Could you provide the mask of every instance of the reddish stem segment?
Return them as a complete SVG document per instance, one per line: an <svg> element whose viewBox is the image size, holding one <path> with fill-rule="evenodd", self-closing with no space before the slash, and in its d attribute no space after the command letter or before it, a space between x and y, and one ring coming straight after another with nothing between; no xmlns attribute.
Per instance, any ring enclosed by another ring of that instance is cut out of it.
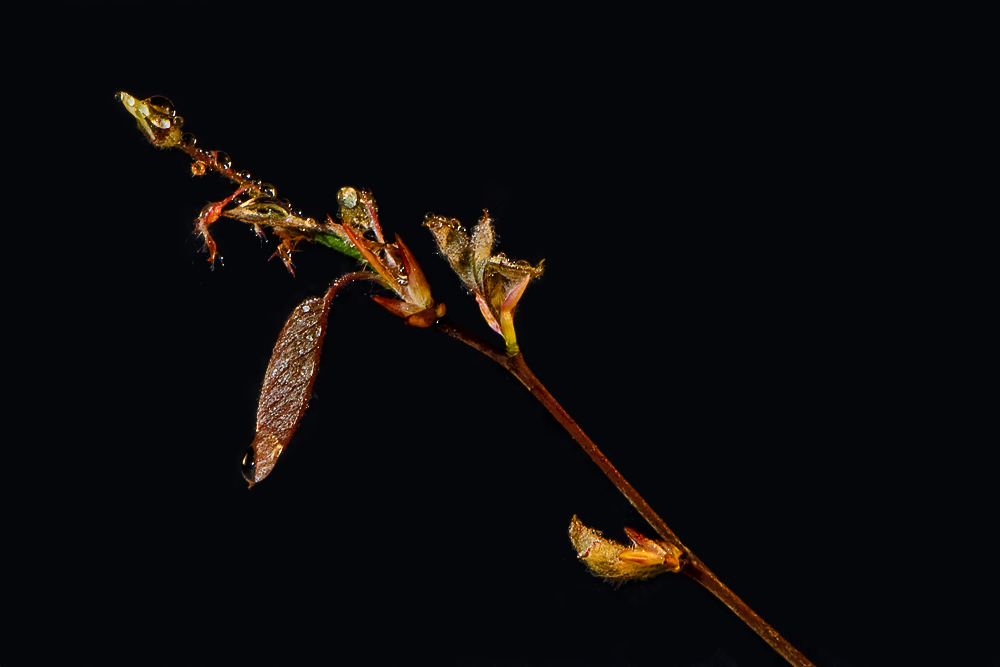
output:
<svg viewBox="0 0 1000 667"><path fill-rule="evenodd" d="M557 420L661 537L682 550L681 572L700 584L728 606L734 613L792 665L799 667L814 667L812 663L715 576L697 556L679 540L675 534L613 465L548 391L526 365L521 354L511 357L489 343L445 318L440 318L434 328L470 346L489 357L505 368L527 388Z"/></svg>

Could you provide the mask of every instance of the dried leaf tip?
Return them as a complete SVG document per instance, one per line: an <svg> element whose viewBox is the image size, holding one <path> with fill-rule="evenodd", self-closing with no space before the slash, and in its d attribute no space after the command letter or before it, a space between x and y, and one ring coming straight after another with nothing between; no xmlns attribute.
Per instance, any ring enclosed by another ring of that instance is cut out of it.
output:
<svg viewBox="0 0 1000 667"><path fill-rule="evenodd" d="M502 253L492 254L495 238L492 219L486 209L470 236L457 220L427 213L423 224L429 228L440 250L454 270L468 287L474 292L482 314L492 329L504 337L508 356L516 356L519 352L513 321L513 312L529 281L543 273L542 261L535 267L523 260L512 261Z"/></svg>
<svg viewBox="0 0 1000 667"><path fill-rule="evenodd" d="M569 527L569 537L580 559L586 564L593 574L615 581L638 580L650 578L666 572L678 572L680 568L679 560L682 553L678 547L661 540L652 540L629 528L624 529L634 546L628 547L603 537L600 531L586 527L574 514Z"/></svg>
<svg viewBox="0 0 1000 667"><path fill-rule="evenodd" d="M141 101L123 91L116 94L116 97L136 120L139 128L150 142L161 148L167 148L179 145L182 138L181 128L184 122L182 117L176 115L176 111L171 101L163 96L154 96Z"/></svg>

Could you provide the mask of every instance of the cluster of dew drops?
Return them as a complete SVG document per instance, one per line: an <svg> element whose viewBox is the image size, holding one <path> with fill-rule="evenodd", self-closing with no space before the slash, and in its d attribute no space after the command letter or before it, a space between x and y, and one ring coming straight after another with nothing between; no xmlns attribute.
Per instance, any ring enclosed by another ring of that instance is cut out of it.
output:
<svg viewBox="0 0 1000 667"><path fill-rule="evenodd" d="M241 183L258 191L262 196L274 199L277 194L276 186L259 180L254 180L250 172L245 170L229 173L232 168L232 160L225 151L212 151L196 148L197 138L192 132L184 132L180 139L181 146L196 160L191 167L193 175L205 174L207 164L214 164L217 169ZM148 122L165 131L173 125L179 129L183 126L184 119L176 114L176 108L170 99L161 95L154 95L142 101L136 101L134 105L147 105L167 118L150 117ZM235 197L233 203L237 205L254 197L247 192ZM286 204L294 216L305 218L303 211L291 208L290 202L284 201L280 202ZM118 101L123 102L132 96L120 91L114 96Z"/></svg>

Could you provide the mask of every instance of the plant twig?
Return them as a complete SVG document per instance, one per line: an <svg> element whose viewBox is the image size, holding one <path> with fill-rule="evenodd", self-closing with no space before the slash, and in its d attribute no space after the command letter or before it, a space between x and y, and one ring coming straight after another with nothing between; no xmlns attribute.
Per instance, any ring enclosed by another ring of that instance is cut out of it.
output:
<svg viewBox="0 0 1000 667"><path fill-rule="evenodd" d="M402 301L372 297L413 326L430 326L478 350L508 370L542 403L661 537L679 550L673 564L716 596L793 666L812 667L812 663L733 593L680 540L567 413L526 365L517 343L513 325L513 311L527 283L542 273L542 266L508 260L504 254L492 255L495 238L491 219L486 211L470 237L458 221L428 213L424 221L455 271L475 294L484 317L493 329L505 337L506 351L498 348L445 318L444 304L435 302L417 261L397 236L396 243L385 243L375 214L376 208L370 194L343 187L338 195L342 210L354 225L320 224L276 197L276 189L243 171L235 171L227 153L200 149L193 134L180 132L183 122L167 98L155 97L139 101L123 91L116 96L137 120L141 130L156 147L181 149L193 159L192 173L199 175L215 170L239 186L232 195L201 210L195 229L205 240L212 262L218 253L208 229L221 215L249 222L260 235L262 225L270 226L281 239L277 253L292 272L291 253L300 241L315 241L366 262L378 272L381 284L396 292ZM255 470L250 485L266 476L277 454L268 459L269 466L259 465L257 449L251 445L253 464L243 463ZM266 434L278 454L288 442L267 430ZM313 381L310 374L307 381L293 385L305 399ZM293 415L289 438L304 408L304 400L294 406L301 409ZM280 356L286 348L284 329L274 352ZM318 299L309 299L299 306L307 313ZM359 271L340 280L375 276ZM336 289L332 288L323 302L326 308ZM304 324L287 335L297 335ZM319 341L313 359L318 359Z"/></svg>
<svg viewBox="0 0 1000 667"><path fill-rule="evenodd" d="M704 587L730 608L736 615L792 665L799 667L814 667L812 663L720 580L675 534L615 467L541 383L526 364L522 354L511 356L446 318L440 318L434 328L470 346L492 359L505 368L521 382L558 421L659 535L682 550L681 572Z"/></svg>

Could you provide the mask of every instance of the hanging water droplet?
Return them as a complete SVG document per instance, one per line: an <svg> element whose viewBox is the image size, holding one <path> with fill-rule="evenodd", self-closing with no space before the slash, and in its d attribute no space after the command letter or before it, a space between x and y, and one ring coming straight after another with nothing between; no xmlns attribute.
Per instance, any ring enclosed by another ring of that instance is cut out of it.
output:
<svg viewBox="0 0 1000 667"><path fill-rule="evenodd" d="M171 116L176 116L176 111L172 102L164 96L160 95L154 95L144 101L161 113Z"/></svg>
<svg viewBox="0 0 1000 667"><path fill-rule="evenodd" d="M216 158L216 163L219 168L223 170L227 170L231 168L232 164L231 160L227 153L218 150Z"/></svg>
<svg viewBox="0 0 1000 667"><path fill-rule="evenodd" d="M251 173L245 170L241 170L243 171L239 171L234 175L238 178L247 181L251 181L252 179Z"/></svg>
<svg viewBox="0 0 1000 667"><path fill-rule="evenodd" d="M184 122L184 118L180 116L175 116L173 119L173 123L175 127L180 128L183 126Z"/></svg>
<svg viewBox="0 0 1000 667"><path fill-rule="evenodd" d="M250 446L245 453L241 463L241 472L244 478L249 482L253 483L255 480L255 452L253 446Z"/></svg>
<svg viewBox="0 0 1000 667"><path fill-rule="evenodd" d="M266 183L260 183L259 188L262 193L266 196L272 197L272 198L276 197L276 189L274 185L264 182Z"/></svg>
<svg viewBox="0 0 1000 667"><path fill-rule="evenodd" d="M182 145L186 147L194 147L197 142L196 136L191 133L183 133L181 140Z"/></svg>
<svg viewBox="0 0 1000 667"><path fill-rule="evenodd" d="M206 170L206 166L204 162L200 161L195 161L197 162L192 163L191 168L192 174L196 176L201 176L205 174Z"/></svg>

